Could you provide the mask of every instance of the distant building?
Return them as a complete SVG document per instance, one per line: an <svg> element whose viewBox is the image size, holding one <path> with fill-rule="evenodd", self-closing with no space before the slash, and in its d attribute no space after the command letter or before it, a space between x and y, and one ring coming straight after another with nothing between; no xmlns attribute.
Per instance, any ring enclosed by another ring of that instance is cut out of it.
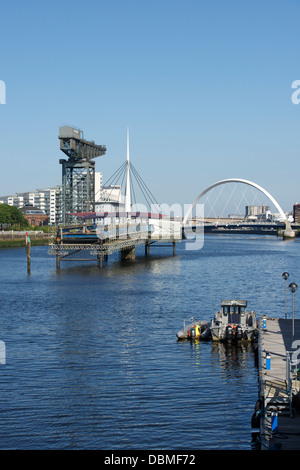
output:
<svg viewBox="0 0 300 470"><path fill-rule="evenodd" d="M300 203L295 203L293 207L293 214L294 222L296 223L300 223Z"/></svg>
<svg viewBox="0 0 300 470"><path fill-rule="evenodd" d="M48 225L58 225L63 223L62 216L63 197L61 184L51 188L33 190L33 191L18 193L12 195L0 197L0 204L5 203L11 206L15 206L21 209L27 205L32 205L35 209L40 210L48 217ZM102 172L95 172L95 208L96 212L107 212L124 211L124 198L121 185L112 185L104 187L103 186Z"/></svg>
<svg viewBox="0 0 300 470"><path fill-rule="evenodd" d="M97 203L100 199L101 201L101 197L103 182L103 177L101 172L95 172L95 203Z"/></svg>
<svg viewBox="0 0 300 470"><path fill-rule="evenodd" d="M46 225L48 225L48 221L49 219L48 215L42 210L41 209L30 204L27 204L20 209L24 217L28 222L31 225L38 227Z"/></svg>
<svg viewBox="0 0 300 470"><path fill-rule="evenodd" d="M42 189L37 189L33 191L18 193L12 195L0 197L0 203L5 203L11 206L15 206L20 209L29 204L42 211L48 216L48 224L52 225L56 225L61 223L62 210L62 193L61 186L55 186L57 187Z"/></svg>
<svg viewBox="0 0 300 470"><path fill-rule="evenodd" d="M100 197L96 200L95 204L95 208L96 212L111 212L124 211L125 207L124 198L122 194L122 189L121 185L111 185L106 187L102 187L101 194L100 192Z"/></svg>
<svg viewBox="0 0 300 470"><path fill-rule="evenodd" d="M269 218L270 212L270 206L260 205L258 206L252 205L250 206L246 206L245 215L246 218L255 219L265 219Z"/></svg>

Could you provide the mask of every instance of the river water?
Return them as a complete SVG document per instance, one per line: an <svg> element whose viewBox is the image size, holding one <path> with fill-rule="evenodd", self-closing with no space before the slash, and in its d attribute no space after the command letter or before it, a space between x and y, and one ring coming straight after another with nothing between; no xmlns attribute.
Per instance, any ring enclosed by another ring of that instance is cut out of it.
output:
<svg viewBox="0 0 300 470"><path fill-rule="evenodd" d="M258 374L255 348L251 346L226 346L209 342L178 342L176 336L185 319L210 320L224 299L242 298L260 316L265 313L276 317L285 315L285 294L282 273L288 270L291 281L300 282L299 240L286 242L274 237L219 236L207 235L202 250L189 250L184 241L176 246L176 256L172 257L172 248L151 247L151 255L145 259L143 248L137 249L136 261L121 263L117 254L111 257L101 270L93 263L62 263L61 270L57 272L55 257L49 256L47 247L32 247L31 275L27 274L25 248L0 249L1 283L0 310L0 339L6 345L6 363L0 365L0 449L56 449L149 450L212 449L249 450L253 448L251 418L258 395ZM292 295L288 292L288 316L291 316ZM298 317L296 292L294 316Z"/></svg>

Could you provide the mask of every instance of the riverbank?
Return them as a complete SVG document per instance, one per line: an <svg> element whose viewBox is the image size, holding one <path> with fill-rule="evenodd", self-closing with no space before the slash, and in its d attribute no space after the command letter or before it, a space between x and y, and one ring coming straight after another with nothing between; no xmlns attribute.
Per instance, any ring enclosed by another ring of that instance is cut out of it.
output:
<svg viewBox="0 0 300 470"><path fill-rule="evenodd" d="M21 247L26 247L26 232L11 232L4 232L0 233L0 248ZM47 245L54 240L56 234L52 233L48 233L29 231L28 234L30 238L31 244L33 246L40 246Z"/></svg>

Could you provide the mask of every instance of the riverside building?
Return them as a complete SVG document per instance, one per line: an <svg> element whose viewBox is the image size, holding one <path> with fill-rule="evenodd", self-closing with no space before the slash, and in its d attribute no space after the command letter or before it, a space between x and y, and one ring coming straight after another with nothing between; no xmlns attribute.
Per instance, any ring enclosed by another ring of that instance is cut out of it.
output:
<svg viewBox="0 0 300 470"><path fill-rule="evenodd" d="M295 203L293 207L293 214L294 222L296 223L300 223L300 203Z"/></svg>
<svg viewBox="0 0 300 470"><path fill-rule="evenodd" d="M37 189L32 191L17 193L7 196L0 197L0 203L4 203L11 206L15 206L21 209L26 206L33 206L39 209L45 213L48 217L48 225L56 225L61 223L62 201L62 195L61 186L58 185L52 188Z"/></svg>
<svg viewBox="0 0 300 470"><path fill-rule="evenodd" d="M21 209L28 205L40 210L48 216L48 225L59 225L63 223L62 216L63 196L62 185L58 185L51 188L37 189L32 191L17 193L10 195L0 197L0 205L2 202L11 206L15 206ZM95 172L95 208L96 212L122 210L122 190L121 186L111 185L103 188L102 176L102 172Z"/></svg>

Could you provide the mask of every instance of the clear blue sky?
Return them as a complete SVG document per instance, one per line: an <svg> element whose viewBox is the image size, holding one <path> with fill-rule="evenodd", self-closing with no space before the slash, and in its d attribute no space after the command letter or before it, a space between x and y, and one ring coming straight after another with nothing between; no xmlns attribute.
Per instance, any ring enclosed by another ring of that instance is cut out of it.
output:
<svg viewBox="0 0 300 470"><path fill-rule="evenodd" d="M86 138L107 146L106 156L96 159L96 171L103 171L105 182L126 159L126 127L130 129L130 159L160 202L188 204L204 189L218 180L232 177L248 179L265 187L281 204L285 210L291 210L294 202L300 201L299 174L300 148L300 105L291 103L292 81L300 79L300 4L298 0L235 0L84 0L54 0L50 2L10 0L1 4L1 50L0 79L6 82L6 105L0 105L0 156L1 160L0 195L61 184L61 171L58 132L60 126L68 124L82 129Z"/></svg>

